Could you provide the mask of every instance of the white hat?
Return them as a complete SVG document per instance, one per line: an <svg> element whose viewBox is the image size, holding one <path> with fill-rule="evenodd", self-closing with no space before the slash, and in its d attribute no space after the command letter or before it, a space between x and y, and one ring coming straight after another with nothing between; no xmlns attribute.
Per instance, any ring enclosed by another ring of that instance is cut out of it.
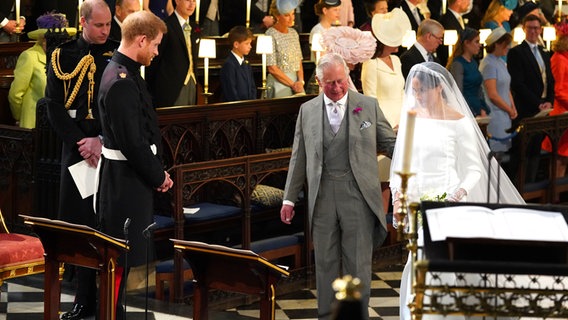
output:
<svg viewBox="0 0 568 320"><path fill-rule="evenodd" d="M498 27L491 32L488 37L487 37L485 42L486 46L489 46L497 41L503 36L508 33L507 32L506 29L502 27Z"/></svg>
<svg viewBox="0 0 568 320"><path fill-rule="evenodd" d="M372 30L375 37L383 44L390 47L397 47L401 45L404 36L408 30L411 30L411 26L410 21L402 9L396 8L385 14L375 14L372 19Z"/></svg>

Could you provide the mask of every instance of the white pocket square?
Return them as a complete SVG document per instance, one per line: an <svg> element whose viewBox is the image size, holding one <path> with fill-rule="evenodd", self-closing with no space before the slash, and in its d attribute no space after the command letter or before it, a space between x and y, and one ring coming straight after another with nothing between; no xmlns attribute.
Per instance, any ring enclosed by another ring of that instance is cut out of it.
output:
<svg viewBox="0 0 568 320"><path fill-rule="evenodd" d="M363 130L370 127L371 126L371 122L367 121L363 121L360 126L360 130Z"/></svg>

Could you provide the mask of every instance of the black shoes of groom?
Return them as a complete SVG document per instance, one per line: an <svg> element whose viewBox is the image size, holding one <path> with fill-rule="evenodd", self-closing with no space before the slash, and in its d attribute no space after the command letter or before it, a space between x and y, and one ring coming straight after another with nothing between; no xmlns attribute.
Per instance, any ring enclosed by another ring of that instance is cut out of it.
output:
<svg viewBox="0 0 568 320"><path fill-rule="evenodd" d="M78 304L76 304L78 303L74 304L72 310L65 313L61 316L61 320L76 320L85 319L83 318L94 316L95 312L95 308L94 308L90 306Z"/></svg>

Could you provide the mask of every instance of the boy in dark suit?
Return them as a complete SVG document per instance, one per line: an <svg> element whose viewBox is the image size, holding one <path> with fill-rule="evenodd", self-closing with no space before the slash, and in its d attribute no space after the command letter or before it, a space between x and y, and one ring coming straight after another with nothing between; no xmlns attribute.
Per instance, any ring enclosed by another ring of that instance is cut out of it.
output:
<svg viewBox="0 0 568 320"><path fill-rule="evenodd" d="M256 99L256 87L253 76L251 67L248 62L244 57L251 51L251 44L253 37L251 30L243 26L235 26L230 30L228 38L230 43L232 43L232 49L221 70L221 82L224 101L232 101Z"/></svg>

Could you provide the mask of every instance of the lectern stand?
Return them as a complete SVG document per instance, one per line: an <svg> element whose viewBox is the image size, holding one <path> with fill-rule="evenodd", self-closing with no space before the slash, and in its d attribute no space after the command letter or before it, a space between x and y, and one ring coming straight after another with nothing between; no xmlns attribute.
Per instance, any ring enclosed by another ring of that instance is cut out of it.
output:
<svg viewBox="0 0 568 320"><path fill-rule="evenodd" d="M30 225L38 235L43 245L45 253L45 265L44 320L59 320L59 312L61 288L59 278L59 263L66 263L98 270L100 278L99 291L99 319L115 320L114 296L115 290L115 272L116 262L119 255L128 250L128 246L124 240L111 237L87 226L73 224L57 220L20 215L26 224Z"/></svg>
<svg viewBox="0 0 568 320"><path fill-rule="evenodd" d="M415 264L414 300L410 304L413 319L420 320L423 315L431 314L500 317L511 317L568 318L568 243L562 243L538 241L527 241L484 239L461 240L452 244L453 240L433 241L429 231L428 217L426 213L423 217L424 227L424 256L417 260ZM506 205L482 204L491 209L506 207L561 212L567 221L568 207L564 206ZM481 204L468 204L433 202L423 202L421 206L422 212L434 208Z"/></svg>
<svg viewBox="0 0 568 320"><path fill-rule="evenodd" d="M172 239L175 250L180 250L191 265L195 280L193 320L208 320L208 293L210 289L216 289L247 294L255 294L260 296L260 320L275 319L275 285L282 276L289 276L288 272L280 267L269 262L252 251L235 249L217 245L209 245L205 243Z"/></svg>

